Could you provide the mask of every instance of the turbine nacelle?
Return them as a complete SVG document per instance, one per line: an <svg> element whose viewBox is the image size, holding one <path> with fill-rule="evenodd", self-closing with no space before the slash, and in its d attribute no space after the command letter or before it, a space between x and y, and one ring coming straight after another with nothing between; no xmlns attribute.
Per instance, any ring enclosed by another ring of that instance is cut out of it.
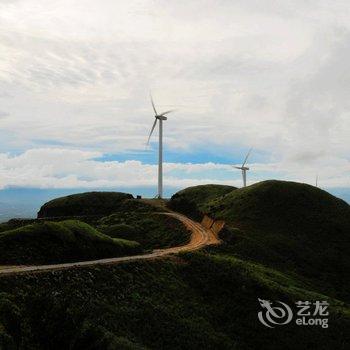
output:
<svg viewBox="0 0 350 350"><path fill-rule="evenodd" d="M159 120L168 120L166 119L168 118L163 115L156 115L155 118Z"/></svg>
<svg viewBox="0 0 350 350"><path fill-rule="evenodd" d="M236 166L232 165L232 167L238 169L242 171L243 183L243 187L246 187L246 171L250 170L248 169L250 168L245 166L245 165L247 161L252 149L250 149L247 154L242 165L243 166Z"/></svg>
<svg viewBox="0 0 350 350"><path fill-rule="evenodd" d="M249 167L244 167L232 166L235 168L241 170L249 170Z"/></svg>

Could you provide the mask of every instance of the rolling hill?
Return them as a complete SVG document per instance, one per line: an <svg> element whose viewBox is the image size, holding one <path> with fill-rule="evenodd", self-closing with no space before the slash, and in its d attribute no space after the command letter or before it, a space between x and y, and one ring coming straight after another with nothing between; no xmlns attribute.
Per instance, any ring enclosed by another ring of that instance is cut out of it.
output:
<svg viewBox="0 0 350 350"><path fill-rule="evenodd" d="M140 253L142 250L139 243L122 239L113 239L108 236L101 233L89 225L85 223L75 220L68 220L59 222L39 222L0 233L0 264L43 264L91 260L99 258L113 257L127 255L134 255Z"/></svg>
<svg viewBox="0 0 350 350"><path fill-rule="evenodd" d="M186 188L174 194L168 204L168 207L175 211L180 212L198 221L200 221L203 215L203 210L206 210L208 203L214 200L221 198L236 189L235 187L231 186L212 184L205 185L200 185Z"/></svg>
<svg viewBox="0 0 350 350"><path fill-rule="evenodd" d="M186 205L183 210L201 217L205 212L215 218L225 220L226 226L220 234L223 244L198 251L179 254L173 257L108 266L97 266L35 274L0 277L0 348L11 349L23 347L33 349L174 349L265 349L272 350L319 349L346 349L349 343L350 312L348 295L349 239L349 205L324 191L304 184L278 181L266 181L243 189L234 189L208 186L185 190L178 196ZM165 245L186 239L186 235L176 227L171 231L172 223L162 223L161 208L133 199L123 199L111 213L93 219L86 217L96 229L113 237L122 237L139 241L143 247L154 247L157 242ZM293 322L270 329L260 323L257 316L260 309L259 298L274 301L282 301L293 307L299 301L327 301L329 305L328 328L317 326L300 326ZM57 223L44 223L66 226L63 216ZM23 225L16 221L2 226L11 225Z"/></svg>
<svg viewBox="0 0 350 350"><path fill-rule="evenodd" d="M166 248L178 245L183 245L189 242L190 234L181 222L172 217L159 214L166 209L156 201L134 199L129 194L117 192L88 192L59 198L43 205L38 216L44 218L34 219L13 219L0 224L0 264L41 264L69 262L127 255L136 255L143 251L159 248Z"/></svg>
<svg viewBox="0 0 350 350"><path fill-rule="evenodd" d="M48 202L41 207L38 213L38 218L56 217L85 216L91 215L95 216L102 215L108 215L119 209L123 202L134 197L130 194L118 192L85 192L87 193L76 194L58 198Z"/></svg>
<svg viewBox="0 0 350 350"><path fill-rule="evenodd" d="M337 296L349 298L349 283L348 272L350 268L350 262L348 258L350 251L350 206L345 202L320 189L305 184L272 180L261 182L251 186L233 191L224 197L215 200L207 204L206 210L212 217L225 220L227 227L222 233L222 237L227 244L217 249L226 250L242 258L262 263L272 267L296 273L302 275L318 284L320 288Z"/></svg>

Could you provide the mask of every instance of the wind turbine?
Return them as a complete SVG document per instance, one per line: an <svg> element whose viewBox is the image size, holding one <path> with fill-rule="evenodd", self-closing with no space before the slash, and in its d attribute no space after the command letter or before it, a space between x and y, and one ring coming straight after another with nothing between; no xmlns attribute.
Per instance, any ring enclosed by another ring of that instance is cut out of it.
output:
<svg viewBox="0 0 350 350"><path fill-rule="evenodd" d="M170 110L160 113L157 112L152 96L150 95L151 102L155 115L154 114L155 120L153 124L147 141L147 145L149 145L150 139L158 121L159 121L159 141L158 152L159 150L158 159L158 192L157 197L162 199L163 195L163 141L163 121L167 120L167 117L165 115L173 111L174 110Z"/></svg>
<svg viewBox="0 0 350 350"><path fill-rule="evenodd" d="M243 185L243 187L246 187L246 171L249 170L249 167L246 167L245 165L250 154L252 150L252 147L248 152L246 156L242 165L243 166L237 167L239 166L233 166L234 168L239 169L242 171Z"/></svg>

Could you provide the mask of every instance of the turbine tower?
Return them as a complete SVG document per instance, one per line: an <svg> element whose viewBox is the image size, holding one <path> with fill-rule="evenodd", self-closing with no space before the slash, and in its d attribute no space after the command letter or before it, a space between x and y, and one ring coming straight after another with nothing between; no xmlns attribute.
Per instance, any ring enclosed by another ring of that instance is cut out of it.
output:
<svg viewBox="0 0 350 350"><path fill-rule="evenodd" d="M166 114L167 114L173 111L171 110L160 113L157 112L152 96L150 96L151 102L155 116L154 114L155 119L153 124L147 141L147 145L149 144L150 140L150 139L158 121L159 121L159 139L158 152L159 150L158 159L158 192L157 197L162 199L163 195L163 121L167 120Z"/></svg>
<svg viewBox="0 0 350 350"><path fill-rule="evenodd" d="M239 169L242 171L243 185L243 187L246 187L246 171L249 170L249 167L246 167L245 165L250 154L252 150L252 147L248 152L246 156L242 165L243 166L237 167L239 166L234 166L232 165L234 168Z"/></svg>

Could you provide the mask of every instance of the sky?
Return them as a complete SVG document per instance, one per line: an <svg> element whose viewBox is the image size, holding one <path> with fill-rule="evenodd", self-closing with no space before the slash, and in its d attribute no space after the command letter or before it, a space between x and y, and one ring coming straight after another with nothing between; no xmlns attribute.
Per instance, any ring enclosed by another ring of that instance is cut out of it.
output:
<svg viewBox="0 0 350 350"><path fill-rule="evenodd" d="M0 0L0 191L23 189L53 190L106 189L126 190L133 193L156 194L157 174L157 131L151 140L150 147L144 146L154 119L149 97L150 91L159 110L175 109L164 124L164 186L168 195L181 188L204 183L217 183L242 186L241 173L230 165L240 165L249 149L253 148L249 161L248 184L269 179L298 181L314 185L317 173L319 186L350 200L350 62L350 2L337 0L280 1L264 0L193 0L189 1L141 0Z"/></svg>

